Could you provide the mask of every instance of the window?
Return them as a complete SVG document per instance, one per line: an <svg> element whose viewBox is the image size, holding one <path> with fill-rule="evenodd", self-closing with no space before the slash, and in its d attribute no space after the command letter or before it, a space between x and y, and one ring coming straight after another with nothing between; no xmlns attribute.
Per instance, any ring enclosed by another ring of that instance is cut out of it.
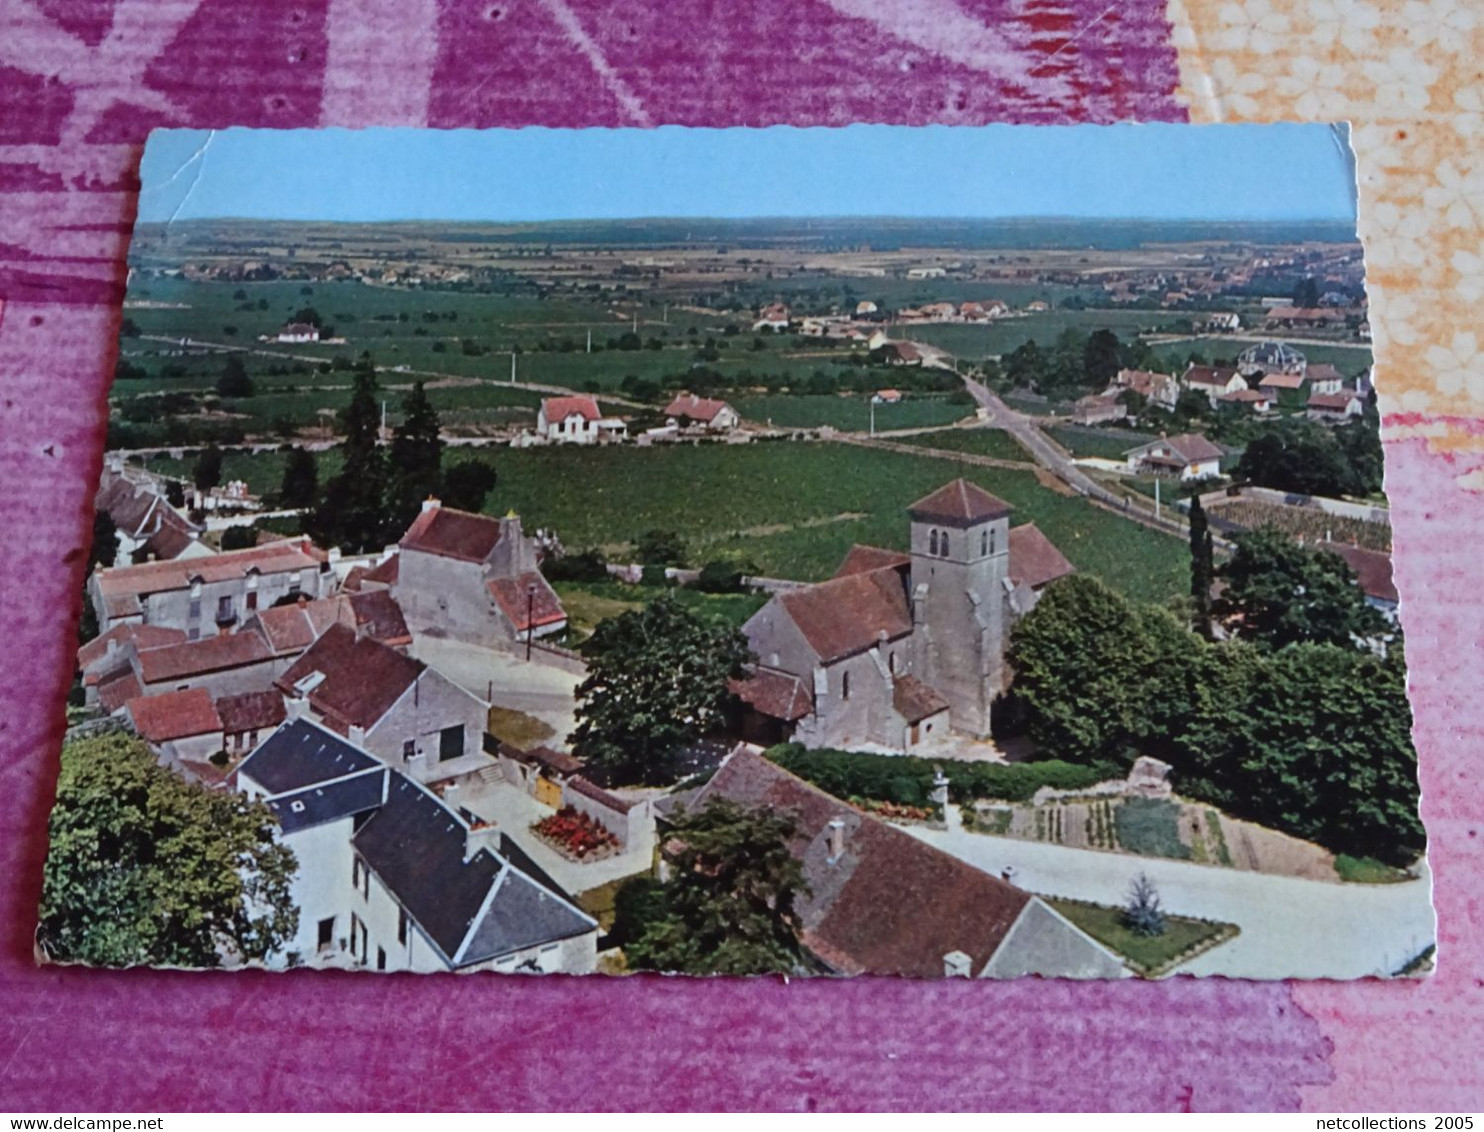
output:
<svg viewBox="0 0 1484 1132"><path fill-rule="evenodd" d="M377 962L376 966L378 971L386 971L387 959L385 949L379 946L377 950Z"/></svg>
<svg viewBox="0 0 1484 1132"><path fill-rule="evenodd" d="M219 596L216 614L216 618L218 622L232 621L235 615L233 599L231 595Z"/></svg>
<svg viewBox="0 0 1484 1132"><path fill-rule="evenodd" d="M939 548L938 531L935 529L930 531L929 549L930 555L936 557L939 553Z"/></svg>
<svg viewBox="0 0 1484 1132"><path fill-rule="evenodd" d="M353 887L362 894L363 899L369 899L369 870L360 858L356 856L353 860Z"/></svg>
<svg viewBox="0 0 1484 1132"><path fill-rule="evenodd" d="M897 669L897 660L896 653L893 651L889 654L888 663L889 672L894 675Z"/></svg>
<svg viewBox="0 0 1484 1132"><path fill-rule="evenodd" d="M439 737L439 761L448 761L460 757L464 752L464 729L463 724L441 730Z"/></svg>
<svg viewBox="0 0 1484 1132"><path fill-rule="evenodd" d="M987 527L981 534L981 555L987 555L989 552L989 531Z"/></svg>
<svg viewBox="0 0 1484 1132"><path fill-rule="evenodd" d="M201 613L201 601L197 598L192 598L189 603L188 616L191 620L199 620Z"/></svg>
<svg viewBox="0 0 1484 1132"><path fill-rule="evenodd" d="M842 700L848 700L850 696L850 673L847 671L842 673L841 694Z"/></svg>
<svg viewBox="0 0 1484 1132"><path fill-rule="evenodd" d="M258 597L257 593L254 589L246 594L245 605L247 612L251 613L256 611L258 607Z"/></svg>
<svg viewBox="0 0 1484 1132"><path fill-rule="evenodd" d="M317 948L322 951L330 948L333 944L335 918L334 916L319 921L317 927Z"/></svg>
<svg viewBox="0 0 1484 1132"><path fill-rule="evenodd" d="M409 740L404 741L402 749L402 756L405 761L410 761L417 753L415 740Z"/></svg>
<svg viewBox="0 0 1484 1132"><path fill-rule="evenodd" d="M351 917L350 948L351 955L359 959L362 965L366 964L368 957L368 933L366 925L353 913Z"/></svg>
<svg viewBox="0 0 1484 1132"><path fill-rule="evenodd" d="M405 909L399 909L398 930L397 936L399 944L405 945L407 943L409 922L407 913Z"/></svg>
<svg viewBox="0 0 1484 1132"><path fill-rule="evenodd" d="M989 553L994 554L996 551L996 537L995 533L992 529L989 533Z"/></svg>

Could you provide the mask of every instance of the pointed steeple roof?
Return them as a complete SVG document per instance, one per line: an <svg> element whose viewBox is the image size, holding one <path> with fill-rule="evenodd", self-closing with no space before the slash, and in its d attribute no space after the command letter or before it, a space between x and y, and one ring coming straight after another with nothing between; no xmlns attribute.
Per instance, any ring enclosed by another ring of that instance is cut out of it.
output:
<svg viewBox="0 0 1484 1132"><path fill-rule="evenodd" d="M959 477L909 506L909 515L914 520L964 526L1008 515L1012 509L1009 504L967 480Z"/></svg>

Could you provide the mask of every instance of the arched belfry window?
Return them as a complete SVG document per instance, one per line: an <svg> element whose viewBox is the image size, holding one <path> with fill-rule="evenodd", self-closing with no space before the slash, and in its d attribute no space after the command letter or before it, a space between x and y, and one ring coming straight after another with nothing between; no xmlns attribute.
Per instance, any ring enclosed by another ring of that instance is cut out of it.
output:
<svg viewBox="0 0 1484 1132"><path fill-rule="evenodd" d="M940 534L940 556L947 558L949 554L949 533L943 530Z"/></svg>
<svg viewBox="0 0 1484 1132"><path fill-rule="evenodd" d="M937 529L930 530L930 555L936 557L939 553L939 539Z"/></svg>
<svg viewBox="0 0 1484 1132"><path fill-rule="evenodd" d="M981 555L985 555L989 553L989 532L987 528L981 534Z"/></svg>
<svg viewBox="0 0 1484 1132"><path fill-rule="evenodd" d="M996 549L996 542L995 533L993 530L989 531L989 553L995 553Z"/></svg>

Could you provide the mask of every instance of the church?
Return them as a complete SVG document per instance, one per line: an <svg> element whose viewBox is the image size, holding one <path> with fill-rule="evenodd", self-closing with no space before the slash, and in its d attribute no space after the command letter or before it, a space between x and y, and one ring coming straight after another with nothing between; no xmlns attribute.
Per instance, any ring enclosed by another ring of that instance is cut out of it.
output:
<svg viewBox="0 0 1484 1132"><path fill-rule="evenodd" d="M743 627L757 663L732 689L744 706L743 731L754 742L796 741L810 747L911 751L943 741L950 731L981 739L990 736L991 704L1006 684L1004 657L1010 626L1033 607L1044 587L1074 568L1033 523L1010 527L1011 506L974 484L959 478L909 506L909 553L856 545L830 580L775 594Z"/></svg>

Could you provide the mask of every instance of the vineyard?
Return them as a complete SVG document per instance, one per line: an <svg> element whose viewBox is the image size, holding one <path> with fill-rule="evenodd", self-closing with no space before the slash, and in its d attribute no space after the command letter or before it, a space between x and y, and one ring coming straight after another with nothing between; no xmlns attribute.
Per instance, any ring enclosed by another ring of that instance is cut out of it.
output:
<svg viewBox="0 0 1484 1132"><path fill-rule="evenodd" d="M1207 509L1217 529L1239 528L1246 531L1271 524L1294 538L1308 544L1327 541L1351 544L1370 550L1389 552L1391 548L1391 528L1387 525L1334 515L1312 507L1297 507L1238 498L1210 504Z"/></svg>

